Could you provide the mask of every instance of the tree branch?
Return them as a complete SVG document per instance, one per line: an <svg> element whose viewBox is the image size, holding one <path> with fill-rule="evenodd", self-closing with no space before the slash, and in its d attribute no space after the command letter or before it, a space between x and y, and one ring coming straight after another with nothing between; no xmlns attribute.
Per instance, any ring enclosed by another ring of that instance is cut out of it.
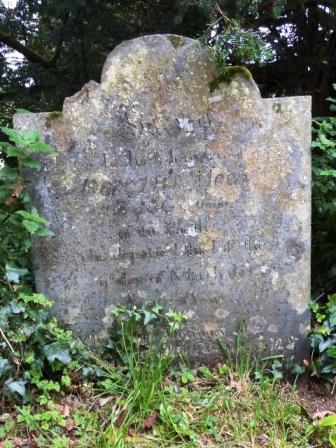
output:
<svg viewBox="0 0 336 448"><path fill-rule="evenodd" d="M21 43L10 35L0 31L0 41L25 56L27 60L33 63L36 63L48 69L55 67L55 62L53 59L49 60L40 55Z"/></svg>

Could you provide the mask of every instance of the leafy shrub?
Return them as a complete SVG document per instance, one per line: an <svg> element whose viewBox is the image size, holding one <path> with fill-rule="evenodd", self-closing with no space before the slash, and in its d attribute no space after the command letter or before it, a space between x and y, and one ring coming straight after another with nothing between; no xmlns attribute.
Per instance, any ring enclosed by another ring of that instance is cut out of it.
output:
<svg viewBox="0 0 336 448"><path fill-rule="evenodd" d="M312 358L309 366L313 376L326 379L331 380L336 376L336 294L328 296L328 301L324 304L315 302L310 303L313 317L313 327L309 339L312 350Z"/></svg>
<svg viewBox="0 0 336 448"><path fill-rule="evenodd" d="M313 127L314 139L312 144L313 152L313 204L312 223L313 227L312 250L313 293L326 288L330 282L334 281L336 274L336 228L335 224L336 218L336 115L323 118L317 118L313 120ZM331 112L336 112L336 99L328 98L331 103ZM332 86L336 89L336 83Z"/></svg>
<svg viewBox="0 0 336 448"><path fill-rule="evenodd" d="M2 133L8 136L9 142L0 142L1 158L7 162L0 170L0 340L0 383L3 387L4 394L11 393L27 401L31 396L30 392L34 388L46 395L52 390L59 391L62 385L71 385L69 373L79 367L79 354L83 351L83 347L73 339L71 332L61 329L48 312L53 303L42 295L34 292L30 261L31 235L43 237L54 235L47 227L47 221L40 216L35 208L29 208L30 199L22 173L25 168L36 169L41 165L34 157L34 153L52 153L53 149L41 140L39 134L32 130L21 133L9 128L1 128Z"/></svg>

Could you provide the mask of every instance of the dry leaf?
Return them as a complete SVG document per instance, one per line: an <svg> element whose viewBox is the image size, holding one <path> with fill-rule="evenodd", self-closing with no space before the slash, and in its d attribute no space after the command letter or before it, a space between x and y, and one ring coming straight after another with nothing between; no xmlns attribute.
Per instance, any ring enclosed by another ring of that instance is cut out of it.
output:
<svg viewBox="0 0 336 448"><path fill-rule="evenodd" d="M153 413L145 419L142 426L142 430L146 430L151 429L154 425L156 421L157 417L157 413L155 412Z"/></svg>
<svg viewBox="0 0 336 448"><path fill-rule="evenodd" d="M7 197L5 201L4 201L6 205L10 206L11 205L15 203L16 201L17 203L17 199L14 197L11 196Z"/></svg>
<svg viewBox="0 0 336 448"><path fill-rule="evenodd" d="M64 407L62 414L63 412L63 416L68 417L70 416L70 406L67 404L65 404Z"/></svg>
<svg viewBox="0 0 336 448"><path fill-rule="evenodd" d="M128 435L132 436L136 434L136 429L134 427L130 427L128 431Z"/></svg>
<svg viewBox="0 0 336 448"><path fill-rule="evenodd" d="M61 404L56 403L55 406L56 410L61 414L63 414L64 406Z"/></svg>
<svg viewBox="0 0 336 448"><path fill-rule="evenodd" d="M11 414L7 413L4 413L0 415L0 421L1 423L5 422L9 419L11 418Z"/></svg>
<svg viewBox="0 0 336 448"><path fill-rule="evenodd" d="M66 430L69 432L76 428L76 424L74 419L70 418L67 422L66 426Z"/></svg>
<svg viewBox="0 0 336 448"><path fill-rule="evenodd" d="M11 186L12 194L13 197L18 198L20 197L20 195L24 189L24 185L22 183L18 182L15 184L14 184Z"/></svg>
<svg viewBox="0 0 336 448"><path fill-rule="evenodd" d="M27 446L27 440L22 438L16 437L13 439L14 445L15 448L25 446Z"/></svg>
<svg viewBox="0 0 336 448"><path fill-rule="evenodd" d="M104 397L99 399L98 401L98 405L101 407L105 406L106 404L110 402L113 398L114 397L110 396L108 397Z"/></svg>
<svg viewBox="0 0 336 448"><path fill-rule="evenodd" d="M256 441L262 446L270 447L270 442L269 437L265 434L261 434L263 435L257 436Z"/></svg>

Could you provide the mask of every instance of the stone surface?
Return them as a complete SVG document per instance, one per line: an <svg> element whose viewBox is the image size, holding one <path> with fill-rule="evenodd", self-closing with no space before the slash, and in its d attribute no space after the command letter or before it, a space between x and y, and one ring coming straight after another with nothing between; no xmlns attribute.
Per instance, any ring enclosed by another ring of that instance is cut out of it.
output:
<svg viewBox="0 0 336 448"><path fill-rule="evenodd" d="M32 193L36 206L49 221L56 236L34 242L35 277L38 289L55 300L54 313L81 336L101 337L114 305L156 301L186 311L189 318L183 339L184 345L195 359L212 359L215 355L214 337L230 343L240 318L245 317L248 330L254 341L264 346L266 352L305 354L305 333L310 319L308 308L310 291L310 97L299 97L262 99L254 81L244 73L236 73L229 82L221 82L209 53L192 40L176 36L155 35L139 38L122 44L111 53L104 66L101 83L89 82L80 92L65 100L62 113L17 114L14 119L16 129L37 128L57 150L56 154L45 157L42 170L32 177Z"/></svg>

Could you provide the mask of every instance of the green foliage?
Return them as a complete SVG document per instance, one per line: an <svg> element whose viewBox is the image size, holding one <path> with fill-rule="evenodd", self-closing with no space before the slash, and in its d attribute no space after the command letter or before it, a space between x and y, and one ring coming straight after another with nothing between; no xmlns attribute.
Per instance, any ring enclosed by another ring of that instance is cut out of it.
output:
<svg viewBox="0 0 336 448"><path fill-rule="evenodd" d="M335 250L336 240L336 228L335 224L336 216L336 115L313 120L313 130L315 138L312 144L313 152L313 228L312 251L312 265L314 274L313 279L313 292L326 288L325 287L336 278L336 254ZM332 112L336 111L336 99L330 98ZM333 88L336 89L336 83Z"/></svg>
<svg viewBox="0 0 336 448"><path fill-rule="evenodd" d="M143 305L140 307L134 306L128 309L123 305L118 306L112 313L113 319L111 327L109 329L109 339L106 348L105 358L109 358L120 362L127 365L128 361L128 357L130 353L138 353L145 352L148 348L154 344L158 351L163 350L171 343L171 339L186 318L182 313L171 309L164 311L162 306L157 303L152 305Z"/></svg>
<svg viewBox="0 0 336 448"><path fill-rule="evenodd" d="M235 21L230 21L228 26L226 26L223 30L216 32L216 37L211 37L209 46L220 72L224 74L226 69L229 65L242 64L249 64L253 63L264 64L270 60L272 56L271 50L261 36L259 32L249 29L245 30ZM206 37L206 43L210 40Z"/></svg>
<svg viewBox="0 0 336 448"><path fill-rule="evenodd" d="M329 295L326 303L311 302L311 308L313 320L313 327L309 337L310 344L312 349L312 357L309 368L313 375L324 379L331 380L335 378L336 372L336 294Z"/></svg>
<svg viewBox="0 0 336 448"><path fill-rule="evenodd" d="M31 235L50 237L54 234L48 229L46 220L38 214L36 208L32 207L28 210L30 199L26 189L26 183L22 174L24 169L38 168L39 164L32 155L36 153L50 153L54 150L41 140L39 134L33 130L20 133L10 128L0 128L10 141L0 143L1 155L12 166L4 165L0 170L0 350L0 381L5 395L10 394L25 401L30 400L32 386L37 389L41 401L48 402L51 391L59 391L64 381L69 385L68 373L79 367L78 355L83 349L81 345L73 339L71 332L61 329L48 312L53 303L42 295L34 292L30 266Z"/></svg>
<svg viewBox="0 0 336 448"><path fill-rule="evenodd" d="M165 312L160 304L152 305L144 305L139 308L135 306L128 308L121 306L117 307L113 313L114 320L110 332L110 338L105 355L105 359L112 356L113 360L118 363L118 368L111 368L108 364L102 363L104 370L104 380L100 383L103 394L122 397L119 405L114 408L109 418L109 423L106 429L98 437L97 446L107 439L116 447L124 446L125 439L131 426L135 426L140 431L143 421L155 419L151 414L153 409L156 405L158 391L162 386L169 367L173 359L171 348L168 344L171 342L171 338L176 332L185 318L182 313L170 309ZM120 419L120 413L125 413L121 423Z"/></svg>
<svg viewBox="0 0 336 448"><path fill-rule="evenodd" d="M310 437L314 434L319 444L318 446L329 446L333 448L336 448L336 414L332 414L326 416L319 420L314 420L312 424L308 426L306 433Z"/></svg>

